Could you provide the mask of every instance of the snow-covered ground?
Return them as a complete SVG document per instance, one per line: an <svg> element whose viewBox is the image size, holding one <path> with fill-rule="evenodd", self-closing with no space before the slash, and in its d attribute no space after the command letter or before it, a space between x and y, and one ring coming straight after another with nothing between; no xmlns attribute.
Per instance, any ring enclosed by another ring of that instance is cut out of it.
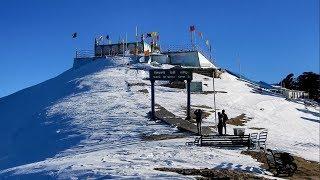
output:
<svg viewBox="0 0 320 180"><path fill-rule="evenodd" d="M240 154L241 149L234 150L206 147L186 146L185 143L193 138L186 138L156 141L143 141L140 137L144 134L170 134L179 133L176 128L149 120L146 116L150 108L150 94L138 91L144 89L150 89L147 72L136 68L142 69L143 65L128 65L129 58L115 58L114 59L100 60L76 69L71 69L55 78L0 99L0 135L3 141L0 145L0 177L12 177L19 176L26 177L47 175L59 178L81 177L128 178L138 177L147 178L162 178L167 177L186 178L175 173L155 171L154 167L211 168L218 168L241 169L256 173L264 173L257 161L248 156ZM319 161L319 115L316 109L307 108L302 104L287 101L281 97L257 94L244 82L237 80L234 76L224 73L221 79L216 79L216 90L228 92L217 94L217 108L226 110L230 118L244 113L253 119L246 124L246 128L253 127L267 128L269 132L268 147L283 149L292 153L311 160ZM156 86L156 102L177 115L184 117L184 108L186 104L186 95L185 90ZM213 94L192 94L192 105L205 105L213 108ZM213 114L206 119L206 124L213 123ZM203 76L195 74L195 78L202 79ZM233 131L231 125L227 132ZM247 129L249 133L255 130Z"/></svg>
<svg viewBox="0 0 320 180"><path fill-rule="evenodd" d="M264 93L260 94L248 83L240 80L233 76L227 73L223 73L221 79L215 79L215 88L217 92L223 92L216 95L216 107L218 111L225 109L229 117L235 117L244 113L247 117L254 118L246 123L246 132L260 132L263 130L254 130L248 128L264 128L268 130L268 135L267 144L269 148L284 150L307 159L319 162L320 134L320 109L306 106L301 102L296 102L288 101L283 97L272 94ZM183 110L186 105L185 98L185 93L180 93L160 91L157 94L162 105L169 110L177 115L184 116ZM213 109L214 99L213 94L192 94L191 99L191 104L197 106L205 105ZM198 74L194 74L194 80L198 81L201 80L208 84L208 88L212 88L212 79ZM206 119L207 124L214 123L214 113ZM229 125L226 132L232 133L235 126ZM176 102L176 105L172 105L172 102Z"/></svg>

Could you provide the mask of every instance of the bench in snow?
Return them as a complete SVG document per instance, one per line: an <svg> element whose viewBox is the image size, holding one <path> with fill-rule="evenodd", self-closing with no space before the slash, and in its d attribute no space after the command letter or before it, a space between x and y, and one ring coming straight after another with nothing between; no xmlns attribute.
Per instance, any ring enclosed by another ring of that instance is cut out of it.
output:
<svg viewBox="0 0 320 180"><path fill-rule="evenodd" d="M208 146L227 147L246 147L250 148L251 144L250 139L250 135L209 135L205 136L201 136L196 138L194 144L201 146Z"/></svg>

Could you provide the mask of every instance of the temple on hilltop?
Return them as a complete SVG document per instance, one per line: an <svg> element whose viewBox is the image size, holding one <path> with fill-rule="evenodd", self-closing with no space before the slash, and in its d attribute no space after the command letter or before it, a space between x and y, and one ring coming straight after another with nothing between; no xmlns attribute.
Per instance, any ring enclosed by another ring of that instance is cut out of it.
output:
<svg viewBox="0 0 320 180"><path fill-rule="evenodd" d="M106 44L97 44L95 43L94 49L94 53L95 57L111 56L122 55L137 55L141 54L146 55L151 52L151 46L147 43L143 41L139 42L132 42L126 43Z"/></svg>
<svg viewBox="0 0 320 180"><path fill-rule="evenodd" d="M187 68L200 69L217 69L212 58L210 54L206 53L198 46L193 43L190 45L184 45L180 46L172 45L164 47L159 45L159 32L152 32L150 33L142 34L139 41L136 34L136 42L128 42L125 40L120 41L120 39L118 43L113 43L109 40L109 36L103 37L103 36L94 39L94 46L93 50L86 51L82 50L76 52L76 56L74 60L74 68L81 66L97 59L105 59L106 57L119 56L123 56L130 57L138 63L150 63L155 65L160 64L165 64L176 65Z"/></svg>

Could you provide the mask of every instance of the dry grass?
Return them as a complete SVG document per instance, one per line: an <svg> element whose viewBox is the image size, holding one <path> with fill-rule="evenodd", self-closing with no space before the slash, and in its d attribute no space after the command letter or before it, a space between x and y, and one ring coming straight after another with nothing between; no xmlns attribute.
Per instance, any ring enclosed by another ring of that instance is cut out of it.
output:
<svg viewBox="0 0 320 180"><path fill-rule="evenodd" d="M298 168L294 175L291 177L286 177L289 179L296 180L305 179L316 180L320 179L320 163L306 160L300 157L294 156L295 161L293 161L297 164ZM249 155L255 159L262 163L261 167L267 169L268 169L267 159L266 158L264 152L260 151L261 152L251 151L243 151L240 153L244 154Z"/></svg>
<svg viewBox="0 0 320 180"><path fill-rule="evenodd" d="M201 176L196 178L199 179L223 179L227 180L232 179L237 180L256 179L267 179L262 177L261 177L251 174L239 171L223 169L210 169L206 168L202 169L198 169L176 168L155 168L155 170L162 171L172 172L176 172L176 173L188 176Z"/></svg>
<svg viewBox="0 0 320 180"><path fill-rule="evenodd" d="M191 108L190 111L191 120L189 121L194 121L195 123L195 119L196 117L194 113L196 109L200 109L199 108L193 109L195 108ZM204 109L202 109L203 113L202 115L202 119L204 119L211 115L212 112L208 111ZM186 114L187 108L187 107L182 107L183 110ZM207 106L202 106L205 107L209 107ZM193 107L195 107L194 105Z"/></svg>
<svg viewBox="0 0 320 180"><path fill-rule="evenodd" d="M294 156L295 160L296 165L297 163L298 169L294 176L289 179L293 179L296 180L301 179L315 179L319 180L320 178L320 163L312 161L310 161L306 160L300 157Z"/></svg>
<svg viewBox="0 0 320 180"><path fill-rule="evenodd" d="M174 82L170 82L166 84L161 84L160 86L172 88L181 89L185 89L186 87L185 83L183 82L185 81L172 81Z"/></svg>
<svg viewBox="0 0 320 180"><path fill-rule="evenodd" d="M134 86L146 86L148 84L144 83L128 83L128 85L129 87Z"/></svg>
<svg viewBox="0 0 320 180"><path fill-rule="evenodd" d="M174 139L183 138L189 136L186 134L164 134L154 135L150 135L142 134L141 137L142 140L147 141L158 141L163 140Z"/></svg>
<svg viewBox="0 0 320 180"><path fill-rule="evenodd" d="M242 114L236 117L232 118L231 118L225 123L238 126L244 126L247 121L250 121L246 118L245 114Z"/></svg>
<svg viewBox="0 0 320 180"><path fill-rule="evenodd" d="M248 129L257 130L262 130L266 128L263 128L255 127L251 127Z"/></svg>
<svg viewBox="0 0 320 180"><path fill-rule="evenodd" d="M193 94L203 94L205 95L210 94L214 94L214 91L205 91L201 92L190 92ZM216 94L221 93L228 93L225 91L215 91Z"/></svg>
<svg viewBox="0 0 320 180"><path fill-rule="evenodd" d="M146 89L141 89L137 91L140 92L147 94L149 91Z"/></svg>

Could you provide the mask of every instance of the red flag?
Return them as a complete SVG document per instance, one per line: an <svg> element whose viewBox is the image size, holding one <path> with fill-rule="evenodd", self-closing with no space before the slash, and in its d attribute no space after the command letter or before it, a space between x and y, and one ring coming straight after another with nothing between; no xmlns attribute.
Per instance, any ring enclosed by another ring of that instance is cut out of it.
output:
<svg viewBox="0 0 320 180"><path fill-rule="evenodd" d="M203 36L202 32L198 32L198 34L202 39L203 37Z"/></svg>
<svg viewBox="0 0 320 180"><path fill-rule="evenodd" d="M190 32L196 31L195 30L195 26L193 25L191 26L190 27Z"/></svg>

